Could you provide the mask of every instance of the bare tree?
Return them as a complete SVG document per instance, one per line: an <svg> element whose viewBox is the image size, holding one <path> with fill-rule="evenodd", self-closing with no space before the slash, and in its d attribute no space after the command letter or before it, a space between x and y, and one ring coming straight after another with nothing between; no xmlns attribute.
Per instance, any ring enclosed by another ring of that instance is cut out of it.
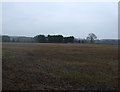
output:
<svg viewBox="0 0 120 92"><path fill-rule="evenodd" d="M87 40L91 41L90 42L90 43L94 43L94 40L98 38L97 37L95 34L91 33L89 34L88 35Z"/></svg>

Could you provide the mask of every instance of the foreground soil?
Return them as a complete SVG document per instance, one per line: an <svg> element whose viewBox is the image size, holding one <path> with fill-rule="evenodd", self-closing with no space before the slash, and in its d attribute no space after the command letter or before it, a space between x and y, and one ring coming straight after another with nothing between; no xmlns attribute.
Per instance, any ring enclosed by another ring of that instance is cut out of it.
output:
<svg viewBox="0 0 120 92"><path fill-rule="evenodd" d="M99 90L99 89L103 90L105 89L114 90L118 88L118 53L117 55L118 47L115 45L95 45L87 44L83 45L79 44L51 44L47 43L43 44L31 43L3 43L2 52L2 84L3 90L84 90L88 89L90 90L95 89Z"/></svg>

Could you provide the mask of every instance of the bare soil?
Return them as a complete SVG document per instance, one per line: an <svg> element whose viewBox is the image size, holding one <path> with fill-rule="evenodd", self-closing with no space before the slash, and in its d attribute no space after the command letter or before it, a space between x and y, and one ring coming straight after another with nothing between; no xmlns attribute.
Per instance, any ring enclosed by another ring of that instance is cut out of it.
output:
<svg viewBox="0 0 120 92"><path fill-rule="evenodd" d="M116 45L107 45L85 44L57 44L43 43L45 44L39 43L3 43L2 52L2 89L5 90L97 90L114 90L118 89L118 46Z"/></svg>

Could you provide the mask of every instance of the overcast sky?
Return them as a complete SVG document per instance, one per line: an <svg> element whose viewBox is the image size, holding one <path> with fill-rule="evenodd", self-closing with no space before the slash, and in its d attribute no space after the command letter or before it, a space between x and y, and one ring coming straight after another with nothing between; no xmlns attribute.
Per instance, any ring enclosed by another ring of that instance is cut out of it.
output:
<svg viewBox="0 0 120 92"><path fill-rule="evenodd" d="M4 34L13 36L34 36L40 34L48 35L49 34L53 35L54 34L60 34L64 36L70 36L70 35L74 36L78 38L87 38L85 37L89 34L87 33L93 33L97 35L98 39L110 39L117 38L118 36L118 3L102 2L104 3L96 2L83 3L79 2L80 3L64 2L59 3L49 2L45 3L45 2L34 3L36 2L28 3L30 2L24 3L26 2L21 3L15 2L17 3L7 2L2 4L2 34Z"/></svg>

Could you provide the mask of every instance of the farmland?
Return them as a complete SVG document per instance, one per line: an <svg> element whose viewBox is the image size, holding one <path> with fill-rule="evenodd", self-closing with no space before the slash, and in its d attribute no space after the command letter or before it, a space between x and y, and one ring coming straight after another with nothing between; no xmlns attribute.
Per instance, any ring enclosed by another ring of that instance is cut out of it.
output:
<svg viewBox="0 0 120 92"><path fill-rule="evenodd" d="M118 49L117 45L113 45L83 44L64 44L36 43L3 43L2 52L2 84L3 90L22 90L20 89L27 90L72 90L101 89L106 89L113 90L118 88Z"/></svg>

